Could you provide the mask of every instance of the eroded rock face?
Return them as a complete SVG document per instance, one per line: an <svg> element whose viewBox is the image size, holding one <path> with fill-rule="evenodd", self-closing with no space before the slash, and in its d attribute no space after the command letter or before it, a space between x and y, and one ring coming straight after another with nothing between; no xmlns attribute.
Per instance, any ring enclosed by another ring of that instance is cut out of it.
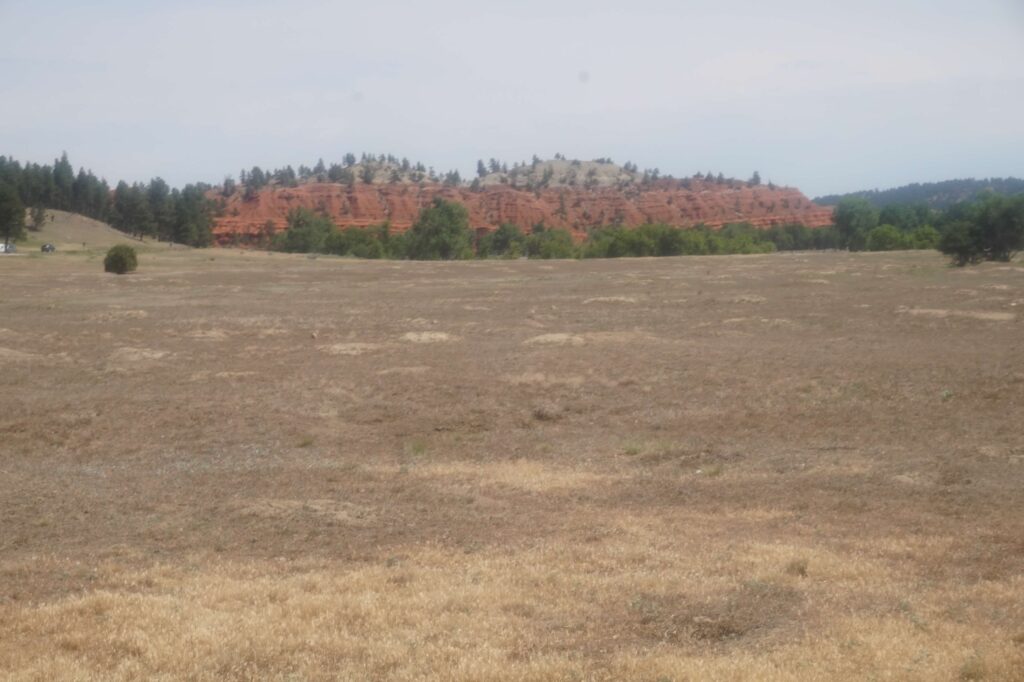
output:
<svg viewBox="0 0 1024 682"><path fill-rule="evenodd" d="M423 208L439 196L466 205L473 228L494 229L507 221L525 230L542 221L548 228L566 228L581 240L589 227L619 223L628 227L657 222L686 228L702 223L715 228L731 222L748 222L759 227L796 222L814 228L832 224L831 208L816 205L795 188L756 186L737 187L696 180L688 180L689 188L674 180L661 180L646 187L630 186L623 189L608 187L591 189L560 187L532 191L504 186L489 186L476 191L465 187L450 187L437 184L363 184L310 183L291 188L266 187L247 200L240 191L226 199L224 215L216 220L213 234L223 244L240 235L258 235L271 222L277 232L286 228L286 216L292 208L304 207L329 215L339 227L364 227L389 221L394 232L407 231Z"/></svg>

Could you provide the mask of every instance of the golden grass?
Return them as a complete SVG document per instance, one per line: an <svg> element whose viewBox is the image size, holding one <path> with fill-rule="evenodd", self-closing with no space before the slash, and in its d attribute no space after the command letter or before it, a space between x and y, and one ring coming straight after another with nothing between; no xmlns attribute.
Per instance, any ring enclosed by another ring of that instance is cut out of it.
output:
<svg viewBox="0 0 1024 682"><path fill-rule="evenodd" d="M197 558L193 569L174 564L116 576L116 586L43 604L9 609L0 627L0 668L13 680L248 679L622 679L783 680L886 679L919 680L955 679L964 670L988 680L1012 680L1024 670L1024 651L991 616L1022 591L1024 578L951 590L921 583L882 561L827 552L814 547L738 543L729 553L702 557L703 530L667 536L663 519L628 517L598 540L458 555L434 546L380 563L358 567L302 562L236 563ZM786 560L794 556L808 557L805 577L786 573ZM848 602L853 593L867 607L852 615Z"/></svg>
<svg viewBox="0 0 1024 682"><path fill-rule="evenodd" d="M502 485L535 492L542 492L562 489L581 488L608 480L607 476L582 470L556 466L533 460L517 459L516 460L481 463L456 462L440 463L430 463L416 470L422 474L447 479L468 479L476 485Z"/></svg>

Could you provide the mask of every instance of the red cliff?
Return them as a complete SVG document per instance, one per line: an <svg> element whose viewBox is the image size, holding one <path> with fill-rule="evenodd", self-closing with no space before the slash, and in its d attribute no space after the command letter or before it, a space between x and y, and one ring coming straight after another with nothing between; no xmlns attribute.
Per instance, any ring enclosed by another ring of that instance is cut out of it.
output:
<svg viewBox="0 0 1024 682"><path fill-rule="evenodd" d="M795 188L726 184L700 180L659 180L643 185L585 188L564 186L530 190L496 183L477 188L444 186L436 183L308 183L293 187L266 187L246 197L240 190L224 200L224 214L215 221L214 232L217 242L228 243L238 235L256 235L271 222L276 232L285 228L288 211L301 206L328 215L340 227L363 227L388 221L395 232L405 231L414 223L421 209L438 196L461 203L468 209L472 227L493 229L505 222L527 229L539 222L550 228L567 228L580 240L591 227L613 224L635 226L647 223L662 223L686 228L702 223L715 228L727 223L747 222L759 227L798 222L811 228L831 225L831 209L815 205Z"/></svg>

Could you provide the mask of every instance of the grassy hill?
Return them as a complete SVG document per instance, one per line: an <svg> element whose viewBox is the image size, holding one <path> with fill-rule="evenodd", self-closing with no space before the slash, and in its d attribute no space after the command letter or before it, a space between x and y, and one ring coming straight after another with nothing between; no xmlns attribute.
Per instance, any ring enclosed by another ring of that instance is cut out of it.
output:
<svg viewBox="0 0 1024 682"><path fill-rule="evenodd" d="M27 252L37 252L44 243L53 243L60 253L102 250L119 243L129 243L137 249L169 249L169 244L152 240L141 241L117 230L107 224L78 214L47 209L44 227L39 231L26 230L26 239L16 243L20 251ZM186 248L176 244L175 248Z"/></svg>

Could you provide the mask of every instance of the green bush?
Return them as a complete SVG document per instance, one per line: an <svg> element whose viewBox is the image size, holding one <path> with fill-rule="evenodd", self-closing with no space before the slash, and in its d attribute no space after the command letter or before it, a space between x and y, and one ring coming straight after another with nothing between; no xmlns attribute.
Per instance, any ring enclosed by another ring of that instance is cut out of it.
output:
<svg viewBox="0 0 1024 682"><path fill-rule="evenodd" d="M936 229L928 225L924 225L913 230L907 235L912 249L934 249L938 246L941 235Z"/></svg>
<svg viewBox="0 0 1024 682"><path fill-rule="evenodd" d="M137 266L137 256L135 250L131 246L125 245L115 245L109 249L104 260L104 271L117 274L124 274L136 270Z"/></svg>
<svg viewBox="0 0 1024 682"><path fill-rule="evenodd" d="M477 256L481 258L495 257L495 256L508 258L520 256L525 245L526 237L517 226L507 223L503 223L493 232L488 233L479 240L477 251Z"/></svg>
<svg viewBox="0 0 1024 682"><path fill-rule="evenodd" d="M961 266L980 262L985 258L973 224L966 221L958 221L947 226L939 241L938 250L944 254L950 256L954 265Z"/></svg>
<svg viewBox="0 0 1024 682"><path fill-rule="evenodd" d="M328 238L335 230L334 223L326 216L317 214L303 206L290 210L287 217L288 229L273 236L272 247L275 250L296 253L316 253L325 252L325 244Z"/></svg>
<svg viewBox="0 0 1024 682"><path fill-rule="evenodd" d="M389 227L386 223L379 226L363 228L352 227L341 230L332 230L325 240L323 246L323 252L336 255L350 255L357 258L370 259L379 259L389 257L388 247L391 241Z"/></svg>
<svg viewBox="0 0 1024 682"><path fill-rule="evenodd" d="M526 239L525 248L528 257L546 259L562 259L575 258L578 252L571 235L566 229L541 229L537 230Z"/></svg>
<svg viewBox="0 0 1024 682"><path fill-rule="evenodd" d="M474 254L472 246L473 236L469 226L469 215L465 207L460 204L437 197L429 207L423 209L416 221L404 236L404 256L414 260L447 260L472 258Z"/></svg>
<svg viewBox="0 0 1024 682"><path fill-rule="evenodd" d="M1024 196L1012 197L990 194L974 203L953 205L943 217L943 231L938 243L938 250L951 257L953 264L960 266L985 260L1008 262L1019 251L1024 249Z"/></svg>
<svg viewBox="0 0 1024 682"><path fill-rule="evenodd" d="M866 241L866 249L869 251L889 251L905 249L908 245L904 235L901 231L894 226L886 224L871 229L868 233Z"/></svg>

